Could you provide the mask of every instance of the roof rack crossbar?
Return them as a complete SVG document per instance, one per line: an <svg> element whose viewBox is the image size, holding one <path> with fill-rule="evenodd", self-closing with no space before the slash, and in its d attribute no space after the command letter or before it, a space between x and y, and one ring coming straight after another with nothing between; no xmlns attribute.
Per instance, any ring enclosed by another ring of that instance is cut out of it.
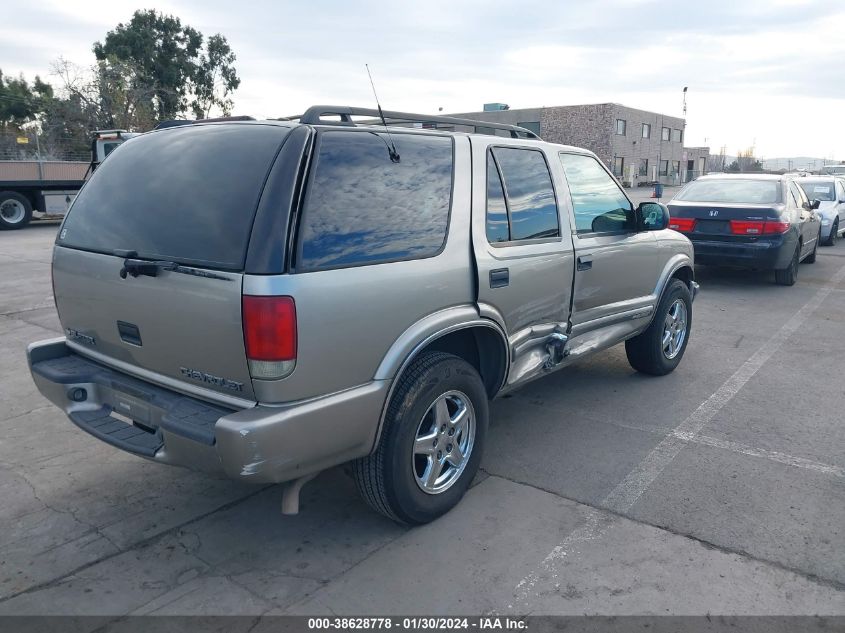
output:
<svg viewBox="0 0 845 633"><path fill-rule="evenodd" d="M447 116L431 115L393 111L383 110L384 119L402 122L440 123L470 127L477 131L479 127L507 131L512 138L524 138L541 140L538 134L525 128L508 124ZM351 116L365 116L379 118L379 113L378 109L344 106L317 105L309 108L302 114L288 117L281 117L280 120L297 120L303 124L317 125L319 124L349 126L356 126ZM341 121L331 120L322 120L325 115L334 115L339 117Z"/></svg>

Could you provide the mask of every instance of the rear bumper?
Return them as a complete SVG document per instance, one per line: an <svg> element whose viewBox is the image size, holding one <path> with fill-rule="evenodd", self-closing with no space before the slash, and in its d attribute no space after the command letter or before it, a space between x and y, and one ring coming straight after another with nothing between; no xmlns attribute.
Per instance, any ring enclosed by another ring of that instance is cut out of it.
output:
<svg viewBox="0 0 845 633"><path fill-rule="evenodd" d="M130 376L80 356L65 345L62 338L31 344L27 351L31 374L40 392L66 413L74 424L101 440L121 449L151 460L201 470L222 471L232 478L262 483L292 480L368 454L373 447L379 419L389 386L389 381L376 381L342 392L310 400L279 406L260 405L237 411L196 399Z"/></svg>
<svg viewBox="0 0 845 633"><path fill-rule="evenodd" d="M788 266L795 249L795 241L785 236L777 236L770 239L762 239L752 242L736 242L696 239L691 239L694 248L695 264L737 267L767 270L784 268Z"/></svg>

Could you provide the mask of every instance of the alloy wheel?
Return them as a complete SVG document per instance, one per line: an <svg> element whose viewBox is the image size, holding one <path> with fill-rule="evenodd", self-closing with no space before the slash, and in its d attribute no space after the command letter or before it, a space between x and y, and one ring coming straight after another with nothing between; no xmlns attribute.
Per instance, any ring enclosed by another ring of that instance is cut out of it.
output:
<svg viewBox="0 0 845 633"><path fill-rule="evenodd" d="M470 399L461 391L450 391L439 396L429 407L418 426L412 450L413 467L415 479L420 489L427 494L439 494L444 492L457 482L469 462L475 441L475 413Z"/></svg>
<svg viewBox="0 0 845 633"><path fill-rule="evenodd" d="M685 303L682 299L677 299L671 304L664 321L664 329L662 339L662 350L665 357L670 360L676 357L682 348L686 337L687 329L687 308Z"/></svg>

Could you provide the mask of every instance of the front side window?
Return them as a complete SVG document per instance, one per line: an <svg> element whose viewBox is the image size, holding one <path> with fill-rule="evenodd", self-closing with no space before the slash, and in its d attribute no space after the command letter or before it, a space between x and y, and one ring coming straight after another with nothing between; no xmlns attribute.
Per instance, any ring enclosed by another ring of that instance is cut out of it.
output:
<svg viewBox="0 0 845 633"><path fill-rule="evenodd" d="M667 160L661 160L660 162L659 175L662 176L667 176L668 174L668 169L669 161Z"/></svg>
<svg viewBox="0 0 845 633"><path fill-rule="evenodd" d="M321 135L315 164L302 213L298 269L308 271L428 257L438 254L445 242L451 199L453 154L451 137L396 133L389 138L385 134L373 132L329 131ZM387 148L392 138L400 158L399 162L392 162Z"/></svg>
<svg viewBox="0 0 845 633"><path fill-rule="evenodd" d="M626 121L621 119L616 119L616 135L626 135Z"/></svg>
<svg viewBox="0 0 845 633"><path fill-rule="evenodd" d="M646 139L650 138L651 129L651 125L649 124L644 123L643 125L642 123L642 138Z"/></svg>
<svg viewBox="0 0 845 633"><path fill-rule="evenodd" d="M575 216L576 230L578 234L596 233L615 233L635 231L635 223L632 205L614 180L593 156L561 153L560 157L568 183Z"/></svg>
<svg viewBox="0 0 845 633"><path fill-rule="evenodd" d="M669 141L671 132L670 128L666 127L662 127L662 140L665 141Z"/></svg>
<svg viewBox="0 0 845 633"><path fill-rule="evenodd" d="M550 173L542 152L530 149L496 147L488 150L487 171L487 236L490 243L504 242L559 237L560 233L557 205Z"/></svg>
<svg viewBox="0 0 845 633"><path fill-rule="evenodd" d="M798 206L802 208L805 204L809 204L809 201L801 188L796 185L795 182L790 182L790 189L795 197Z"/></svg>
<svg viewBox="0 0 845 633"><path fill-rule="evenodd" d="M675 142L682 142L682 130L678 129L673 129L672 132L672 140Z"/></svg>
<svg viewBox="0 0 845 633"><path fill-rule="evenodd" d="M838 191L837 197L839 201L845 201L845 183L844 185L841 181L837 181L837 193Z"/></svg>

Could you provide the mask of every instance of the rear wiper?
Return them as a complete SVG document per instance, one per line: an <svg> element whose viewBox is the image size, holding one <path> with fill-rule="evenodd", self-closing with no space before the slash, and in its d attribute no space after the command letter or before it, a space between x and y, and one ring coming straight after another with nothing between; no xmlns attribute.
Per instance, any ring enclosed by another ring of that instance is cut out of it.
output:
<svg viewBox="0 0 845 633"><path fill-rule="evenodd" d="M128 276L137 277L141 275L156 277L161 270L174 271L178 266L177 262L167 261L153 261L138 259L132 259L138 255L135 251L116 251L115 255L126 257L123 262L123 266L119 272L120 277L125 280Z"/></svg>

